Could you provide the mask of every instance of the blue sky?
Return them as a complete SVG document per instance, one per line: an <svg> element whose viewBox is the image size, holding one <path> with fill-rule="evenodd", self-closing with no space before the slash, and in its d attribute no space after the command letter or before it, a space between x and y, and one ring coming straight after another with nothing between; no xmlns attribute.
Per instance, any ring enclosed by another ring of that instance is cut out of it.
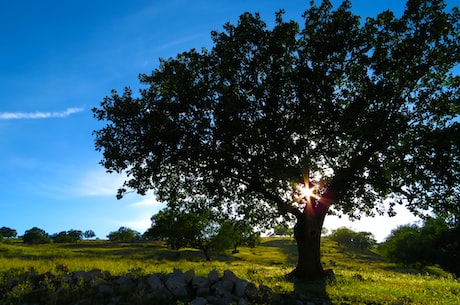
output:
<svg viewBox="0 0 460 305"><path fill-rule="evenodd" d="M221 0L217 1L187 0L74 1L40 1L26 0L22 1L1 1L0 40L0 225L16 229L20 235L36 225L51 234L70 229L93 230L100 239L124 225L144 233L150 224L150 217L162 207L150 196L141 197L131 193L122 200L116 200L115 193L124 180L122 176L108 175L98 163L102 156L94 150L92 131L102 126L92 116L91 108L97 106L112 89L122 90L126 86L138 89L138 73L150 73L158 64L158 58L167 58L192 48L210 47L210 30L221 30L225 21L235 22L240 14L246 11L261 13L263 19L272 25L275 12L282 8L286 9L286 19L299 19L309 1L253 0ZM399 223L406 223L415 220L406 214L394 219L380 218L352 223L331 217L326 220L326 227L334 228L344 225L360 230L371 231L381 240ZM370 2L366 0L354 0L354 11L363 16L372 16L387 8L401 13L405 2L395 0Z"/></svg>

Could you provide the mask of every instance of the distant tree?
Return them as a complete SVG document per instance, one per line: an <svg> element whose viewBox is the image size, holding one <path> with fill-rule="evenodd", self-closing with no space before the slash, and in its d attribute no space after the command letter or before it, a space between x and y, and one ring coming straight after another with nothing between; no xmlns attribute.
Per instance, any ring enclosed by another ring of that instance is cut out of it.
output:
<svg viewBox="0 0 460 305"><path fill-rule="evenodd" d="M45 230L41 229L37 227L34 227L29 230L25 231L25 233L23 236L23 242L27 244L38 244L49 243L51 240Z"/></svg>
<svg viewBox="0 0 460 305"><path fill-rule="evenodd" d="M246 221L242 220L225 220L227 221L220 222L220 226L218 230L218 234L214 238L213 250L219 251L223 251L227 249L231 248L233 249L232 253L238 253L238 247L241 246L255 247L260 241L260 233L255 231Z"/></svg>
<svg viewBox="0 0 460 305"><path fill-rule="evenodd" d="M68 231L67 230L67 235L72 237L75 241L78 241L82 239L83 237L83 232L80 230L76 230L72 229Z"/></svg>
<svg viewBox="0 0 460 305"><path fill-rule="evenodd" d="M0 230L0 235L6 238L13 238L17 236L17 231L8 227L1 227Z"/></svg>
<svg viewBox="0 0 460 305"><path fill-rule="evenodd" d="M286 223L282 223L277 225L274 227L274 235L279 236L292 236L294 232L293 233L293 229L289 227Z"/></svg>
<svg viewBox="0 0 460 305"><path fill-rule="evenodd" d="M210 210L204 209L197 209L193 211L182 211L170 208L166 208L151 217L152 225L145 234L151 238L157 238L166 241L169 247L173 249L178 250L185 247L189 247L201 250L207 260L211 260L210 251L222 252L224 250L232 248L237 252L237 247L243 245L254 246L258 241L259 234L253 231L245 221L224 220Z"/></svg>
<svg viewBox="0 0 460 305"><path fill-rule="evenodd" d="M129 228L125 227L120 227L117 231L111 232L107 235L107 237L110 241L127 242L132 242L141 240L141 234L138 232Z"/></svg>
<svg viewBox="0 0 460 305"><path fill-rule="evenodd" d="M68 231L63 231L51 237L55 243L69 243L76 242L82 239L83 233L79 230L74 230L72 229Z"/></svg>
<svg viewBox="0 0 460 305"><path fill-rule="evenodd" d="M66 231L62 231L58 233L51 236L51 239L56 243L70 243L75 242L74 238L73 237L68 235Z"/></svg>
<svg viewBox="0 0 460 305"><path fill-rule="evenodd" d="M396 204L403 205L416 215L439 210L459 216L460 180L460 74L460 14L458 8L448 8L444 0L408 0L404 12L397 14L387 10L377 15L364 18L352 12L352 1L345 1L335 8L329 0L313 2L303 14L302 23L283 19L282 12L276 14L274 25L270 29L258 14L243 13L236 24L225 23L222 31L212 31L213 46L208 50L189 50L161 62L149 75L141 74L142 89L136 94L128 87L120 94L114 90L93 110L95 118L106 125L95 131L95 148L103 153L101 163L109 172L126 173L127 181L119 188L118 199L133 189L142 195L153 189L159 200L175 208L187 209L196 204L209 205L230 217L234 211L257 226L270 225L283 214L290 214L295 219L294 234L299 255L296 268L290 275L313 280L325 278L326 274L321 263L320 243L323 223L328 212L345 214L354 217L387 212L392 216ZM229 202L238 207L228 210Z"/></svg>
<svg viewBox="0 0 460 305"><path fill-rule="evenodd" d="M218 232L211 232L210 223L211 216L211 211L189 212L185 212L168 208L166 208L151 217L152 223L151 227L148 231L150 235L165 241L170 248L177 250L186 247L191 247L202 250L207 260L210 260L209 250L211 242L210 240L211 234L215 234Z"/></svg>
<svg viewBox="0 0 460 305"><path fill-rule="evenodd" d="M330 239L337 242L339 246L341 246L348 247L352 245L354 231L350 229L345 227L342 227L331 231L330 237L329 235Z"/></svg>
<svg viewBox="0 0 460 305"><path fill-rule="evenodd" d="M342 227L337 229L333 230L329 236L331 240L336 241L339 245L344 247L355 248L363 250L368 249L375 246L377 243L372 233L368 232L356 232L346 227Z"/></svg>
<svg viewBox="0 0 460 305"><path fill-rule="evenodd" d="M83 234L84 238L89 239L94 238L96 235L93 230L86 230Z"/></svg>
<svg viewBox="0 0 460 305"><path fill-rule="evenodd" d="M417 225L413 224L408 224L399 226L391 232L390 236L387 237L384 243L382 243L379 247L380 252L391 262L396 262L408 265L409 264L415 264L419 260L418 253L424 250L420 248L418 242L420 235L420 229Z"/></svg>
<svg viewBox="0 0 460 305"><path fill-rule="evenodd" d="M353 245L358 248L363 250L373 248L377 245L377 242L374 235L370 232L356 232L354 236L353 237Z"/></svg>

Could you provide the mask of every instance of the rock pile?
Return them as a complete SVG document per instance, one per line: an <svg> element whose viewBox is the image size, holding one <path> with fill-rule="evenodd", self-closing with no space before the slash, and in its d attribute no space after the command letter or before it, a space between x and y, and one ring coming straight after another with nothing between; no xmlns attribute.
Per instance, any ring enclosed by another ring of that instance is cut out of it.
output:
<svg viewBox="0 0 460 305"><path fill-rule="evenodd" d="M317 301L295 299L291 296L273 293L269 287L262 285L257 286L254 284L238 278L233 272L228 270L224 271L222 276L215 270L211 271L207 277L197 276L193 270L183 272L179 269L175 269L171 274L140 275L134 271L124 276L111 276L109 272L100 270L80 271L62 275L57 275L50 273L40 274L25 274L23 278L10 280L0 291L5 297L0 300L0 305L13 303L22 305L43 304L73 304L78 305L101 304L119 305L130 304L180 304L203 305L209 304L224 305L236 304L240 305L251 304L263 304L330 305L330 301L315 300ZM20 301L12 299L13 291L28 289L22 296Z"/></svg>

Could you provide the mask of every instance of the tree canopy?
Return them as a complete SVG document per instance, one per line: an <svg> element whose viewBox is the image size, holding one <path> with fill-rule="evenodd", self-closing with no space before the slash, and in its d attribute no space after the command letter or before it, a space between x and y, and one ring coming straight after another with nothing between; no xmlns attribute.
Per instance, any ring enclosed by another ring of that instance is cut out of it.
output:
<svg viewBox="0 0 460 305"><path fill-rule="evenodd" d="M152 190L160 201L167 202L171 207L193 205L219 207L223 213L243 215L250 222L271 225L279 214L293 214L297 220L296 240L308 238L306 225L314 226L317 241L326 211L344 213L353 217L393 211L393 205L400 203L416 214L428 210L459 216L460 172L460 105L459 101L460 13L457 7L448 13L442 0L409 0L401 17L389 11L363 19L353 13L348 0L335 9L328 0L317 6L312 4L304 13L302 23L284 20L282 11L277 13L275 26L270 29L258 14L243 13L236 25L226 23L222 32L211 32L214 45L210 50L190 50L164 60L150 75L140 74L140 81L146 86L136 95L128 88L120 95L115 90L93 110L96 119L108 124L94 133L96 150L103 152L102 165L110 172L126 172L128 179L118 192L119 199L127 191L133 189L142 194ZM314 190L315 194L305 194L304 189Z"/></svg>
<svg viewBox="0 0 460 305"><path fill-rule="evenodd" d="M141 240L141 234L138 232L132 229L125 227L121 226L117 231L110 232L107 236L107 237L110 241L125 242L132 242Z"/></svg>
<svg viewBox="0 0 460 305"><path fill-rule="evenodd" d="M242 220L235 220L227 219L218 213L208 209L188 210L166 208L151 217L152 222L152 226L144 233L144 237L148 239L160 239L166 241L169 247L178 250L182 248L189 247L201 250L205 256L207 260L211 260L211 251L221 253L228 249L232 248L234 252L238 252L237 247L244 245L253 247L257 244L260 234L250 227L246 221Z"/></svg>
<svg viewBox="0 0 460 305"><path fill-rule="evenodd" d="M429 218L424 221L423 225L403 225L392 231L390 235L386 238L385 242L379 245L379 249L387 259L393 262L411 266L421 267L421 266L438 264L447 270L454 273L458 276L460 275L460 264L459 260L460 254L460 242L459 244L460 225L450 226L445 220L438 218Z"/></svg>
<svg viewBox="0 0 460 305"><path fill-rule="evenodd" d="M26 230L22 238L24 243L29 244L41 244L48 243L52 240L49 237L48 233L44 230L37 227L33 227L32 229Z"/></svg>
<svg viewBox="0 0 460 305"><path fill-rule="evenodd" d="M8 227L3 226L3 227L0 228L0 235L6 238L13 238L17 236L17 231Z"/></svg>
<svg viewBox="0 0 460 305"><path fill-rule="evenodd" d="M80 230L76 230L72 229L67 231L62 231L52 236L51 237L55 243L64 243L77 242L82 239L84 233Z"/></svg>

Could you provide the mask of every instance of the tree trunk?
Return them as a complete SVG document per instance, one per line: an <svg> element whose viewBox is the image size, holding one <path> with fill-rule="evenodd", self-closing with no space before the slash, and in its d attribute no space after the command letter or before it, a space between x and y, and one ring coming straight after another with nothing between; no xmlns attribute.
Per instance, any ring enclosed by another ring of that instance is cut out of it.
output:
<svg viewBox="0 0 460 305"><path fill-rule="evenodd" d="M296 215L297 221L294 230L294 238L296 239L298 251L298 262L296 268L287 276L291 278L299 278L307 280L321 280L326 278L326 274L322 266L320 249L321 235L324 219L328 209L328 205L312 198L312 202L307 204L303 212Z"/></svg>
<svg viewBox="0 0 460 305"><path fill-rule="evenodd" d="M203 248L202 246L202 250L205 256L206 260L207 261L211 261L210 253L209 252L209 248L208 246L204 246Z"/></svg>

